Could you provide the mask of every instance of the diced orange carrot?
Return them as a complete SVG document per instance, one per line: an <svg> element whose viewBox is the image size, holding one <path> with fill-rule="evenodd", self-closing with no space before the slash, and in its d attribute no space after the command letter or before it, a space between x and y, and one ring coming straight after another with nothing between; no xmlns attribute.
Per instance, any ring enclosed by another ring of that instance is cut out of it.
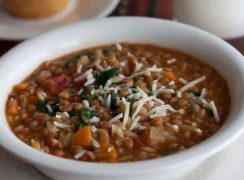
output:
<svg viewBox="0 0 244 180"><path fill-rule="evenodd" d="M75 145L80 145L84 147L89 147L91 143L92 137L92 135L91 128L88 126L81 128L73 135L72 140L72 144Z"/></svg>
<svg viewBox="0 0 244 180"><path fill-rule="evenodd" d="M18 91L16 92L22 91L26 89L28 87L29 83L21 83L16 85L15 85L13 89L15 90L13 91Z"/></svg>
<svg viewBox="0 0 244 180"><path fill-rule="evenodd" d="M177 74L171 71L167 71L169 72L165 72L165 76L170 80L171 80L175 81L177 78Z"/></svg>
<svg viewBox="0 0 244 180"><path fill-rule="evenodd" d="M20 109L20 108L16 99L10 99L10 100L7 107L7 112L12 115L14 115L18 114L18 113Z"/></svg>
<svg viewBox="0 0 244 180"><path fill-rule="evenodd" d="M100 160L106 160L115 159L119 156L118 155L117 151L113 145L105 143L100 143L100 148L96 149L95 152L96 157Z"/></svg>

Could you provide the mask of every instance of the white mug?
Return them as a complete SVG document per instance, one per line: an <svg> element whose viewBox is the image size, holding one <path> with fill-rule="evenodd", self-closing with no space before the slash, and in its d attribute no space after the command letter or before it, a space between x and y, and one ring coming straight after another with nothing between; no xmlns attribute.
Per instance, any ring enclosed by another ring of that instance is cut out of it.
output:
<svg viewBox="0 0 244 180"><path fill-rule="evenodd" d="M201 28L214 34L225 39L230 39L239 37L244 35L244 0L174 0L174 15L176 20L181 22L195 26Z"/></svg>

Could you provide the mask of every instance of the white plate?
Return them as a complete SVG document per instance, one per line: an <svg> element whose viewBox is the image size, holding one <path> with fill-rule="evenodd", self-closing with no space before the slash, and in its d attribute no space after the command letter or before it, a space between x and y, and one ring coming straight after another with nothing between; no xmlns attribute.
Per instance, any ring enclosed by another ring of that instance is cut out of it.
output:
<svg viewBox="0 0 244 180"><path fill-rule="evenodd" d="M49 30L63 25L73 23L79 21L95 18L104 17L110 14L117 6L120 0L70 0L69 4L64 11L50 18L39 20L26 20L15 17L10 15L2 8L1 3L2 5L2 0L0 0L0 39L11 40L20 40L32 37Z"/></svg>
<svg viewBox="0 0 244 180"><path fill-rule="evenodd" d="M179 180L220 180L218 179L225 180L229 180L234 178L236 180L243 180L244 178L243 168L244 160L243 151L244 153L244 137L241 137L220 153L205 161L201 166L196 169L190 175ZM23 180L51 180L47 177L34 168L25 164L18 160L14 158L8 153L2 149L0 149L0 175L1 179L16 180L14 179ZM167 180L167 178L164 179Z"/></svg>

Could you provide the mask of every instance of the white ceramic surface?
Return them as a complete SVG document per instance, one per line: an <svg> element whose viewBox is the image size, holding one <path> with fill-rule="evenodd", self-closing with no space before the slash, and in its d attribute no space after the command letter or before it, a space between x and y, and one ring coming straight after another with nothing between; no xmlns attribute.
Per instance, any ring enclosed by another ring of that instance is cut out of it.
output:
<svg viewBox="0 0 244 180"><path fill-rule="evenodd" d="M10 51L0 59L0 84L2 85L0 91L1 96L0 99L0 124L1 129L0 134L0 139L1 145L23 160L33 165L49 176L55 179L67 179L74 180L82 178L92 180L98 179L103 180L117 179L118 180L126 179L131 180L137 178L142 180L147 179L178 178L193 170L198 165L208 158L220 151L232 142L244 132L244 114L243 110L244 106L244 97L242 91L244 88L244 58L239 52L222 40L208 33L193 27L173 22L147 18L137 18L125 17L123 18L111 18L88 21L61 28L50 32L21 44ZM119 42L127 42L150 43L171 48L179 49L202 59L217 69L225 78L229 83L232 99L232 103L230 113L226 124L215 134L205 141L194 147L176 154L151 160L129 163L110 164L81 162L59 158L39 152L24 144L13 135L6 122L4 111L7 95L10 91L12 85L20 81L38 66L42 62L47 59L51 59L72 51L87 47L104 44Z"/></svg>
<svg viewBox="0 0 244 180"><path fill-rule="evenodd" d="M244 160L243 151L244 153L244 137L241 137L224 150L207 160L198 167L191 172L185 176L181 178L177 178L176 180L229 180L233 178L233 174L235 174L235 180L243 180L244 178L243 168ZM0 148L0 173L2 179L11 180L51 180L49 178L32 167L18 160L13 157L7 152ZM163 178L166 179L168 178Z"/></svg>
<svg viewBox="0 0 244 180"><path fill-rule="evenodd" d="M190 24L203 29L225 39L230 39L239 37L244 35L244 0L174 0L174 15L177 20L184 23Z"/></svg>
<svg viewBox="0 0 244 180"><path fill-rule="evenodd" d="M0 39L11 40L20 40L32 37L54 28L68 24L89 19L98 18L104 17L108 15L115 9L118 4L120 0L88 0L90 1L84 0L70 0L69 4L64 11L52 17L39 20L27 20L15 17L10 15L3 9L1 5L3 0L0 0Z"/></svg>

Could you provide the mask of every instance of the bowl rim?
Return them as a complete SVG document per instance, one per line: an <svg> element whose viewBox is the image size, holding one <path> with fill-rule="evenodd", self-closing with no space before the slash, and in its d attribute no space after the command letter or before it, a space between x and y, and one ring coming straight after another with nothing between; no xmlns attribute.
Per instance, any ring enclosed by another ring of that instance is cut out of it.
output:
<svg viewBox="0 0 244 180"><path fill-rule="evenodd" d="M83 162L61 158L38 151L29 146L24 143L15 141L6 141L4 135L4 131L0 131L0 145L16 156L17 156L32 164L56 170L61 170L65 172L69 172L81 174L89 174L104 175L108 176L113 174L120 175L127 175L125 176L140 174L146 174L163 170L170 170L174 168L189 164L194 161L198 161L203 160L221 150L232 142L244 132L244 124L241 119L244 117L244 111L242 112L238 112L238 118L230 124L232 125L225 130L225 135L216 135L212 138L184 151L167 156L150 160L122 163L111 164L107 163L99 163ZM77 23L56 29L39 36L26 41L18 45L3 56L1 57L0 64L10 58L13 53L18 53L31 44L39 43L41 39L46 40L50 38L55 34L62 33L67 28L76 28L85 25L89 22L89 25L95 25L98 21L106 24L117 23L127 21L146 23L164 23L165 25L176 26L193 32L210 39L217 44L220 45L223 51L228 51L233 57L233 62L237 63L244 71L244 58L239 52L230 45L221 39L209 33L194 27L180 23L153 18L139 17L110 17L108 18L98 19ZM244 108L244 102L240 105Z"/></svg>

